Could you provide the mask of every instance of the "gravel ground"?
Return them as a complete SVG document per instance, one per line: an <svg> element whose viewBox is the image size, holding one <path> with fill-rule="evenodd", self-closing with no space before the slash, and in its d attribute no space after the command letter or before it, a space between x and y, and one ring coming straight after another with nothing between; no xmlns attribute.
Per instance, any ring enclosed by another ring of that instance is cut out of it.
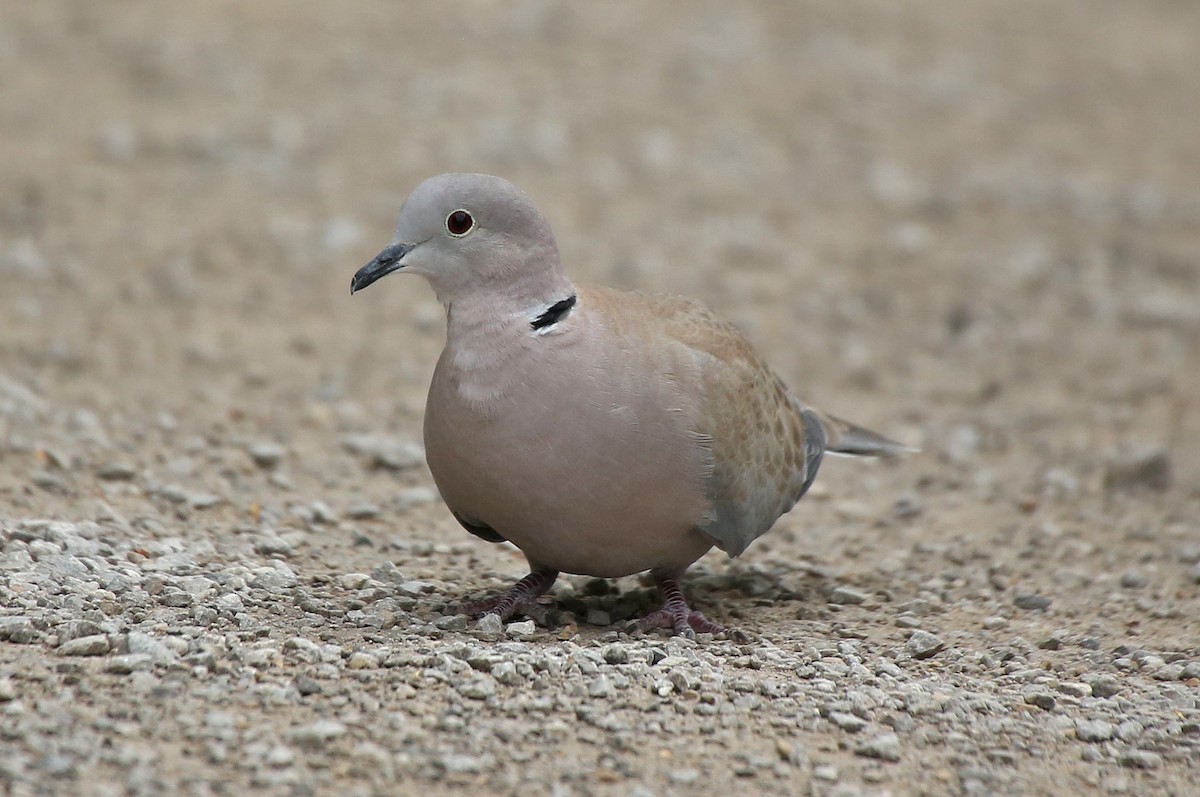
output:
<svg viewBox="0 0 1200 797"><path fill-rule="evenodd" d="M422 6L212 2L178 5L51 1L10 5L0 28L0 714L0 794L377 794L666 795L1200 794L1200 163L1199 8L1191 3L872 2L639 4ZM638 580L563 579L547 626L443 616L440 605L497 590L524 573L519 553L467 537L438 501L419 446L424 390L442 340L441 311L424 285L402 280L350 300L348 277L386 242L399 201L423 177L445 170L488 170L525 186L554 222L571 272L587 280L695 295L740 324L800 396L924 449L902 463L827 462L811 495L738 561L706 556L685 584L696 608L747 633L750 641L629 635L624 622L652 606L652 590Z"/></svg>

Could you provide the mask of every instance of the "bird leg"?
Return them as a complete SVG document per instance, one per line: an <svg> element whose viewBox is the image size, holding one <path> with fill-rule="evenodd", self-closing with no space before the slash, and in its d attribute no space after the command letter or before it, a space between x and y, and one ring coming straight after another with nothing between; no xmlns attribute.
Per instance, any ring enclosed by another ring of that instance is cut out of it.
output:
<svg viewBox="0 0 1200 797"><path fill-rule="evenodd" d="M671 628L675 634L694 639L696 632L718 634L728 629L710 621L699 612L691 610L686 603L677 579L654 574L655 581L663 600L662 608L643 617L637 624L639 631L654 628Z"/></svg>
<svg viewBox="0 0 1200 797"><path fill-rule="evenodd" d="M559 575L558 571L550 569L536 569L519 581L505 592L491 598L454 605L449 608L450 613L480 616L488 614L497 614L501 620L506 620L518 613L523 613L536 620L540 617L544 619L545 612L538 612L536 600L552 586Z"/></svg>

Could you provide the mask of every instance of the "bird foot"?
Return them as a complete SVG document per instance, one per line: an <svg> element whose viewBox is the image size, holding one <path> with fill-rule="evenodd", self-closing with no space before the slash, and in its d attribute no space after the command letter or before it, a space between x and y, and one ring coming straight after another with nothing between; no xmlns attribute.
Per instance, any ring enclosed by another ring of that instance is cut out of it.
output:
<svg viewBox="0 0 1200 797"><path fill-rule="evenodd" d="M655 628L670 628L675 634L694 639L696 632L703 633L719 634L727 630L724 626L719 625L710 621L699 612L690 610L685 606L682 611L665 607L643 616L637 623L638 630L647 630Z"/></svg>
<svg viewBox="0 0 1200 797"><path fill-rule="evenodd" d="M478 617L488 614L496 614L504 621L518 614L523 614L545 626L549 610L537 602L537 598L546 592L557 579L558 571L550 570L536 570L519 581L515 585L504 592L490 598L449 605L445 611L449 614L465 614Z"/></svg>
<svg viewBox="0 0 1200 797"><path fill-rule="evenodd" d="M640 631L656 628L669 628L675 634L691 639L695 638L696 633L707 633L715 635L726 633L732 638L740 639L746 636L735 629L730 629L709 620L701 613L690 609L687 605L677 581L671 578L656 577L658 588L664 599L662 608L648 614L636 621L635 628Z"/></svg>

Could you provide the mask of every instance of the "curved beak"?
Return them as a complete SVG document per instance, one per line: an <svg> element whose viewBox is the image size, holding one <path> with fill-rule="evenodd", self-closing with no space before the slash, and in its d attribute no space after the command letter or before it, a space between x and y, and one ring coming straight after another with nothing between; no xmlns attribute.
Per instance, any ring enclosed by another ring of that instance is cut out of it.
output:
<svg viewBox="0 0 1200 797"><path fill-rule="evenodd" d="M369 263L358 270L352 278L350 290L351 294L366 287L386 275L403 267L403 257L414 248L416 244L400 243L393 243L385 248Z"/></svg>

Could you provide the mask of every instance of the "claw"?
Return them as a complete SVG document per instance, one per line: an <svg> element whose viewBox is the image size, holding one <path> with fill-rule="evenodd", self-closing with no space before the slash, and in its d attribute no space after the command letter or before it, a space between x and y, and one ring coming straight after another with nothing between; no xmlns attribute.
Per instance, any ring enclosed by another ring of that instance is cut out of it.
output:
<svg viewBox="0 0 1200 797"><path fill-rule="evenodd" d="M558 571L550 570L535 570L504 592L490 598L450 605L446 607L446 613L479 616L491 613L497 614L503 622L517 614L524 614L544 626L549 611L537 603L537 599L553 585L558 575Z"/></svg>
<svg viewBox="0 0 1200 797"><path fill-rule="evenodd" d="M653 628L670 628L674 634L693 640L697 632L715 635L728 632L732 635L741 633L726 628L709 620L702 614L689 608L675 579L656 576L657 583L664 600L662 608L648 614L635 624L638 630L645 630Z"/></svg>

